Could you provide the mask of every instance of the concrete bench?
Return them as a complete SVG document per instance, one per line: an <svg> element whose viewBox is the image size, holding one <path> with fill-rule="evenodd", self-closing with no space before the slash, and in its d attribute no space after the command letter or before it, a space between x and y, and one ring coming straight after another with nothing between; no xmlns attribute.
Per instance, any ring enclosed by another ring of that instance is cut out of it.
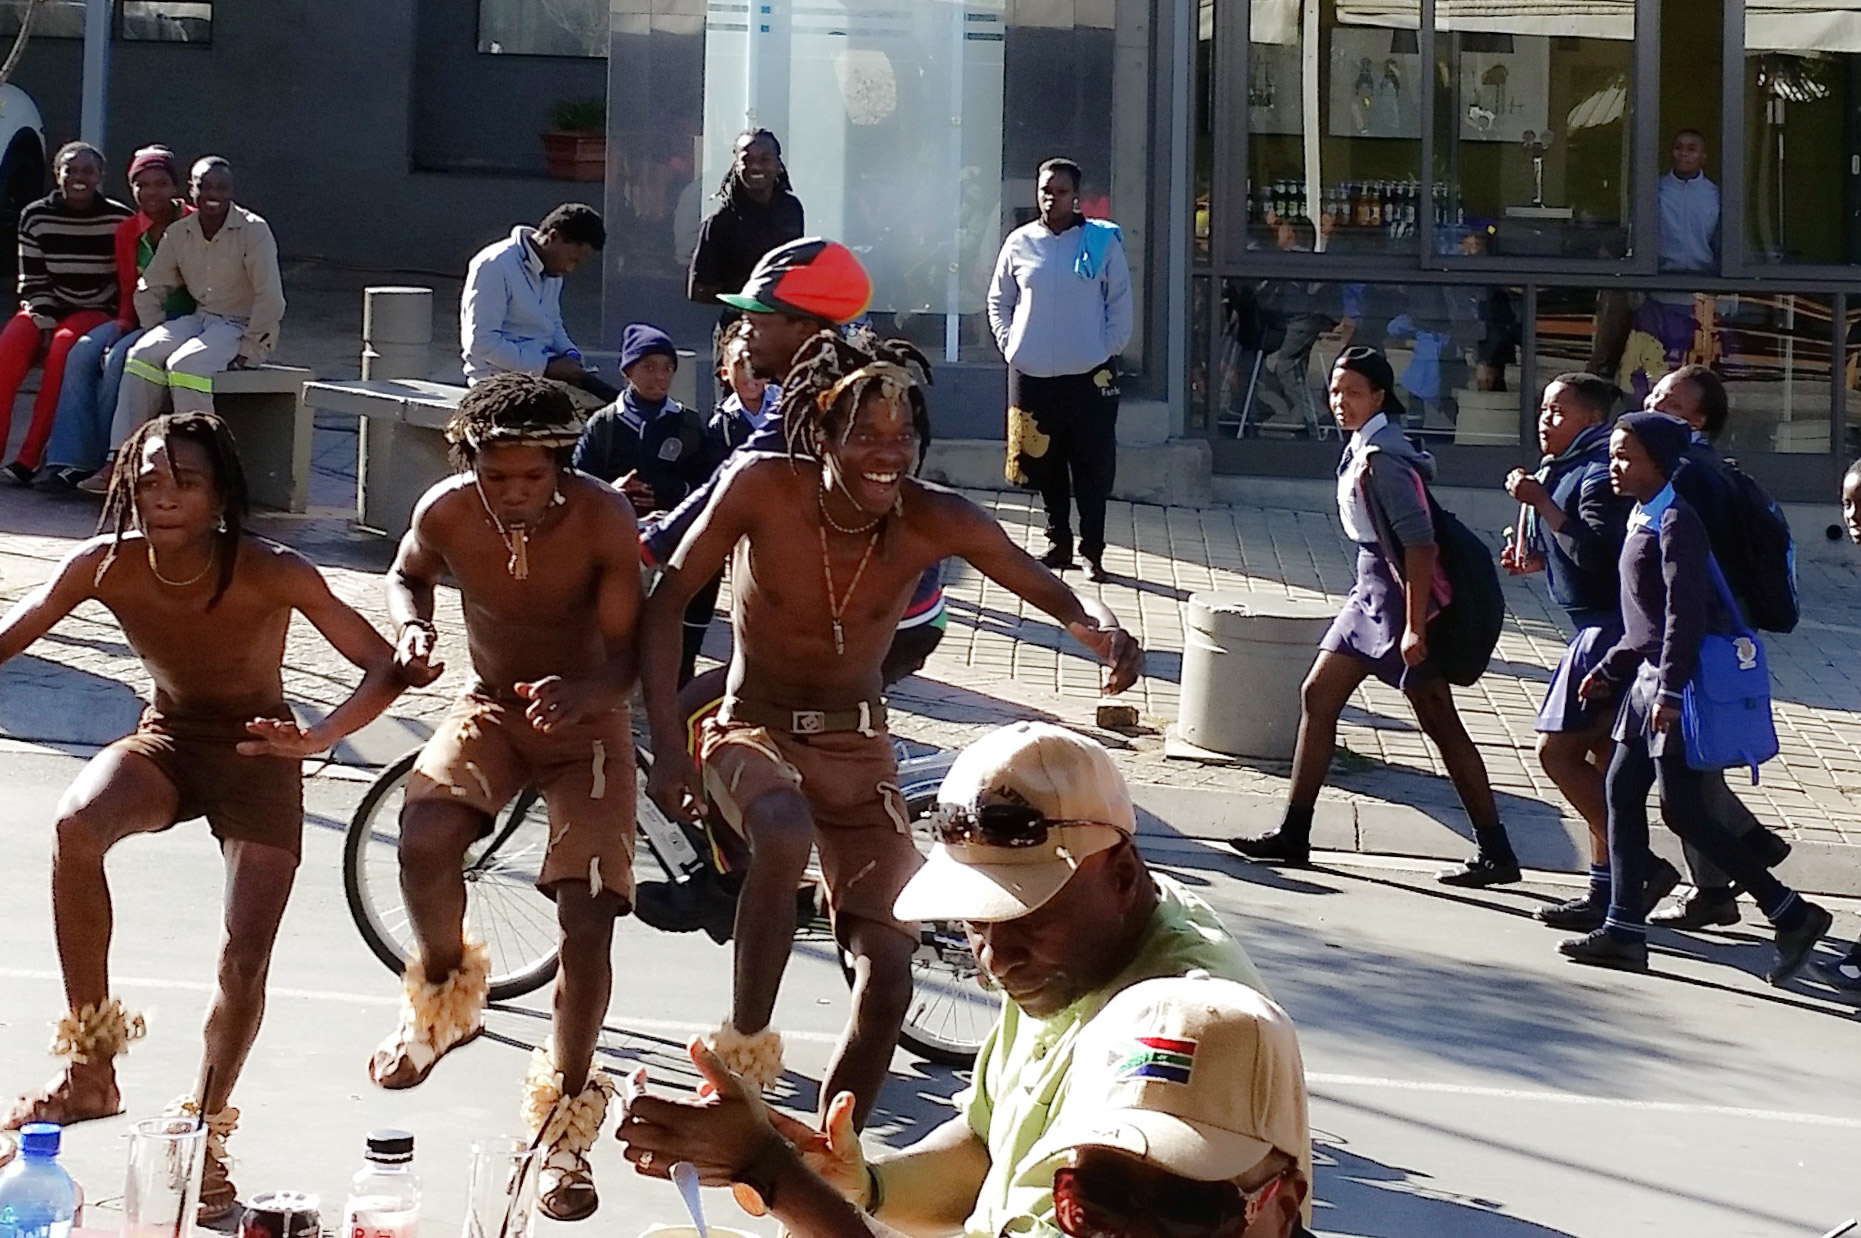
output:
<svg viewBox="0 0 1861 1238"><path fill-rule="evenodd" d="M307 409L351 414L359 417L356 518L359 526L398 540L407 530L414 505L427 489L453 472L443 430L468 389L458 385L408 379L311 382L304 386L303 399Z"/></svg>
<svg viewBox="0 0 1861 1238"><path fill-rule="evenodd" d="M213 377L214 410L230 426L238 445L253 504L298 513L308 510L314 412L302 402L302 391L314 374L306 368L266 365L254 369L225 371Z"/></svg>

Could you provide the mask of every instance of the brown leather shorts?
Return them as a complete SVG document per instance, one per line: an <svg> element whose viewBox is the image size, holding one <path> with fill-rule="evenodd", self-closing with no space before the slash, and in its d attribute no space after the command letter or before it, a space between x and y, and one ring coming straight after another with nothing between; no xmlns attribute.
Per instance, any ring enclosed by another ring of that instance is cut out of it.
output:
<svg viewBox="0 0 1861 1238"><path fill-rule="evenodd" d="M235 745L253 737L246 729L250 716L201 716L165 714L150 706L144 712L135 731L111 745L112 750L136 754L152 762L180 794L175 822L205 817L214 836L224 841L248 841L286 850L295 857L301 857L303 810L301 761L289 758L240 755ZM291 718L288 709L267 716Z"/></svg>
<svg viewBox="0 0 1861 1238"><path fill-rule="evenodd" d="M812 809L817 847L836 937L845 942L844 917L858 917L896 930L916 941L917 928L898 921L891 912L897 896L924 861L911 838L905 802L897 784L896 756L890 736L882 730L869 734L846 731L802 735L712 716L702 724L701 760L706 796L735 830L744 833L743 815L759 797L778 789L799 789Z"/></svg>
<svg viewBox="0 0 1861 1238"><path fill-rule="evenodd" d="M485 815L484 837L498 813L526 787L534 787L544 799L550 825L550 842L536 885L547 894L563 881L586 881L592 893L610 891L632 907L634 885L632 869L635 843L636 770L629 713L625 706L544 735L525 718L523 702L506 702L474 692L459 697L421 752L405 792L404 802L439 801L465 805Z"/></svg>

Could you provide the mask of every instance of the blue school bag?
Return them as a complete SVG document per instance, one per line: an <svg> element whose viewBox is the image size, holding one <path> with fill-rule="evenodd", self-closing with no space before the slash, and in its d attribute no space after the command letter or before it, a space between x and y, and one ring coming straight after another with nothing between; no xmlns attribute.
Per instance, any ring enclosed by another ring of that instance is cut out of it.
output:
<svg viewBox="0 0 1861 1238"><path fill-rule="evenodd" d="M1737 629L1729 634L1708 634L1702 639L1695 673L1682 692L1681 723L1689 767L1703 772L1749 766L1754 786L1758 780L1758 766L1778 755L1779 745L1773 718L1767 660L1761 639L1745 623L1717 561L1709 558L1714 584Z"/></svg>

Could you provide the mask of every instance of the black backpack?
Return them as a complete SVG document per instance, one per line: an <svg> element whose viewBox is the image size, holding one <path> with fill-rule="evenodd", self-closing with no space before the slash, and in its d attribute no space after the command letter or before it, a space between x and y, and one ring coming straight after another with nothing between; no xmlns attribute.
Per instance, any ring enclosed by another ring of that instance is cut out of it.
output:
<svg viewBox="0 0 1861 1238"><path fill-rule="evenodd" d="M1792 632L1801 617L1797 591L1793 537L1785 515L1766 491L1731 459L1722 460L1720 472L1727 484L1728 510L1720 521L1721 539L1712 548L1732 590L1748 610L1750 621L1761 630L1782 633Z"/></svg>
<svg viewBox="0 0 1861 1238"><path fill-rule="evenodd" d="M1441 507L1430 491L1429 497L1439 558L1451 589L1451 601L1430 621L1427 633L1430 660L1440 669L1451 684L1470 687L1484 674L1495 650L1507 610L1491 552L1481 539L1454 515Z"/></svg>

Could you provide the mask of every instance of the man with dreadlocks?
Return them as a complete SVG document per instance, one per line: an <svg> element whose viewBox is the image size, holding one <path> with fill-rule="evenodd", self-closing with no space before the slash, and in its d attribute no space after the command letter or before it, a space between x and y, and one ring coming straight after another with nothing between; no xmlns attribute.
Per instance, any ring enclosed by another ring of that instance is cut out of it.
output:
<svg viewBox="0 0 1861 1238"><path fill-rule="evenodd" d="M259 1028L271 952L299 862L303 817L300 759L330 746L376 717L400 692L392 649L363 617L333 595L318 570L294 551L244 533L247 491L235 445L224 423L210 413L179 413L145 422L117 455L100 534L83 545L0 620L0 663L21 653L82 602L95 599L111 611L154 682L153 699L136 729L92 758L59 804L52 878L55 931L70 1011L58 1023L52 1051L67 1062L44 1090L17 1100L0 1124L9 1129L40 1120L68 1124L122 1111L113 1060L144 1032L143 1019L110 993L108 963L113 914L104 857L119 841L204 815L225 856L227 890L217 988L207 1014L201 1081L176 1107L201 1116L210 1132L199 1209L202 1223L220 1220L236 1207L224 1146L239 1113L227 1103ZM299 726L284 701L281 669L292 611L300 613L365 676L348 699L314 727Z"/></svg>
<svg viewBox="0 0 1861 1238"><path fill-rule="evenodd" d="M370 1061L371 1077L383 1088L409 1088L424 1080L443 1055L480 1034L488 984L486 947L466 936L462 859L472 843L488 834L502 808L527 786L540 791L548 811L551 841L536 882L557 904L561 966L555 994L554 1036L533 1055L523 1106L524 1121L545 1151L538 1189L544 1213L564 1222L589 1216L599 1205L586 1155L603 1121L612 1084L591 1062L612 982L610 953L614 919L631 908L635 783L627 697L635 679L635 629L640 607L640 564L634 513L625 495L569 467L580 426L567 391L542 377L505 371L473 385L446 431L461 473L432 487L419 501L386 583L402 661L431 670L435 586L448 574L461 592L474 680L422 751L404 794L400 875L419 952L405 973L400 1021Z"/></svg>
<svg viewBox="0 0 1861 1238"><path fill-rule="evenodd" d="M780 142L770 130L756 129L742 132L735 141L733 162L717 192L718 208L702 222L688 270L688 296L692 301L715 307L721 294L733 293L745 286L758 262L768 253L805 235L804 207L794 193L783 161ZM717 363L723 364L723 332L740 316L737 308L722 311L713 337ZM726 391L720 381L717 396L722 399Z"/></svg>
<svg viewBox="0 0 1861 1238"><path fill-rule="evenodd" d="M702 733L703 788L722 817L748 838L752 856L738 905L733 1014L715 1038L719 1054L733 1070L764 1087L781 1073L780 1038L768 1025L793 938L793 890L817 844L835 935L857 960L853 1013L820 1091L823 1118L832 1103L862 1124L883 1082L910 995L909 963L918 935L892 916L893 901L921 861L911 839L881 692L883 662L921 573L946 557L959 556L1050 615L1109 664L1105 689L1121 692L1141 673L1142 651L1101 604L1080 598L1018 547L989 515L959 495L911 476L929 423L919 372L929 371L922 355L903 341L886 341L871 352L823 331L797 353L785 379L782 409L789 451L748 458L728 473L676 553L647 606L642 638L644 684L656 756L648 788L667 812L693 816L700 791L683 740L672 673L685 600L732 555L735 643L726 701Z"/></svg>

